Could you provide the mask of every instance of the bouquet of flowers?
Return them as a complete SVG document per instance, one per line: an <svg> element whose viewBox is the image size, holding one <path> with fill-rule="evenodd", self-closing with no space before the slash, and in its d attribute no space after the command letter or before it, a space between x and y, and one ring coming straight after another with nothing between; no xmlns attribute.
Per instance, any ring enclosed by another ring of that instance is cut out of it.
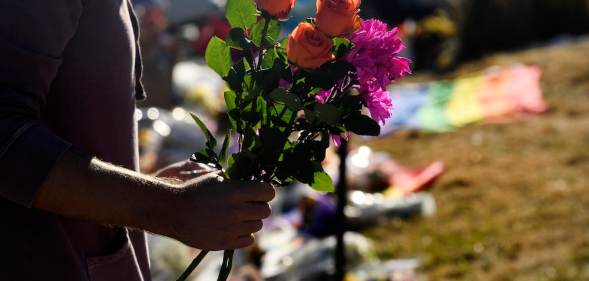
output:
<svg viewBox="0 0 589 281"><path fill-rule="evenodd" d="M224 139L219 152L217 152L217 141L198 117L193 114L195 120L207 137L206 148L191 156L193 161L211 164L225 171L226 178L243 181L263 181L279 186L291 185L295 180L307 184L320 192L333 192L333 182L321 165L331 138L336 145L348 139L351 134L377 136L380 132L380 124L391 116L392 102L386 88L391 82L410 72L409 60L398 55L404 48L396 30L377 20L362 20L359 15L360 0L317 0L317 14L298 25L287 38L280 39L280 22L286 20L297 0L227 0L226 16L232 28L225 41L215 36L209 43L205 56L207 64L226 81L230 90L225 92L224 96L232 129ZM232 252L226 250L219 280L225 280L231 268ZM204 250L179 280L184 280L205 255ZM233 138L237 141L238 152L228 155L228 148Z"/></svg>

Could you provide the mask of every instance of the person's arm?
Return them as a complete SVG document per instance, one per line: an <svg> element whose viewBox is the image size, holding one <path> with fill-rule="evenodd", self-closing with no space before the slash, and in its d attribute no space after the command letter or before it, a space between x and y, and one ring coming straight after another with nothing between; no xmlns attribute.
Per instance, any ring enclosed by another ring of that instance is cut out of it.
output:
<svg viewBox="0 0 589 281"><path fill-rule="evenodd" d="M54 1L0 1L0 154L0 197L19 205L30 207L39 187L56 161L72 146L51 132L40 120L41 111L45 103L52 82L56 77L62 61L61 56L69 41L75 34L79 18L83 9L81 0L58 0Z"/></svg>
<svg viewBox="0 0 589 281"><path fill-rule="evenodd" d="M58 75L62 53L75 33L83 9L82 0L54 0L50 1L0 1L0 197L4 205L11 202L24 208L34 207L65 216L89 220L99 223L137 227L177 239L191 246L212 250L240 247L252 242L251 234L260 228L262 219L270 213L266 203L273 195L273 187L263 184L246 184L220 181L214 175L208 175L180 185L174 185L148 177L72 152L72 145L55 134L41 122L40 116L53 80Z"/></svg>
<svg viewBox="0 0 589 281"><path fill-rule="evenodd" d="M97 223L136 227L177 239L189 245L203 249L214 250L240 248L250 245L253 241L251 234L261 229L262 225L261 219L271 215L267 202L274 197L273 188L266 184L250 184L225 181L216 173L209 173L188 182L174 184L152 177L139 174L68 150L57 163L43 184L34 202L34 207L66 216L93 221Z"/></svg>
<svg viewBox="0 0 589 281"><path fill-rule="evenodd" d="M33 202L33 207L69 217L92 221L101 224L108 224L146 229L151 225L151 221L157 222L161 219L154 216L161 216L165 208L160 206L169 204L174 194L173 185L157 179L141 175L132 171L109 164L68 149L57 162L40 188Z"/></svg>

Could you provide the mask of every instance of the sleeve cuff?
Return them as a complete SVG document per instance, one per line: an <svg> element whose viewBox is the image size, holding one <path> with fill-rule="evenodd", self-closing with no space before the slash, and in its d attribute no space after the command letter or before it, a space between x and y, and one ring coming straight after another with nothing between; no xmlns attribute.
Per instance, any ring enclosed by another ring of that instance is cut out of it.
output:
<svg viewBox="0 0 589 281"><path fill-rule="evenodd" d="M0 159L0 196L25 207L32 207L36 194L55 164L72 145L58 137L51 132L46 127L36 124L27 130L13 142Z"/></svg>

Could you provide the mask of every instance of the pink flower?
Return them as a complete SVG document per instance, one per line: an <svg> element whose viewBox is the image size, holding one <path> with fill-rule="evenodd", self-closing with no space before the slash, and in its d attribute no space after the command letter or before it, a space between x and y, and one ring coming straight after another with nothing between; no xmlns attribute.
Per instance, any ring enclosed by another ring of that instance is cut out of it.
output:
<svg viewBox="0 0 589 281"><path fill-rule="evenodd" d="M328 102L327 101L331 94L331 91L329 90L323 90L319 92L315 95L315 97L316 101L320 104L324 104Z"/></svg>
<svg viewBox="0 0 589 281"><path fill-rule="evenodd" d="M340 135L338 135L332 134L331 137L333 142L336 147L339 147L341 144L342 139L348 141L350 137L350 132L346 132Z"/></svg>
<svg viewBox="0 0 589 281"><path fill-rule="evenodd" d="M375 121L379 122L384 125L386 120L392 116L392 112L393 106L392 99L387 91L379 90L374 91L365 93L362 97L367 106L371 116Z"/></svg>
<svg viewBox="0 0 589 281"><path fill-rule="evenodd" d="M367 20L362 22L361 28L347 37L353 43L353 47L347 55L345 59L355 66L360 84L360 91L372 91L377 88L384 89L393 81L411 72L409 65L411 61L398 55L405 48L399 36L397 28L390 30L386 24L377 20Z"/></svg>
<svg viewBox="0 0 589 281"><path fill-rule="evenodd" d="M292 83L286 80L282 79L280 79L279 82L279 87L280 87L287 90L291 88L292 84Z"/></svg>
<svg viewBox="0 0 589 281"><path fill-rule="evenodd" d="M392 114L392 101L389 95L386 91L387 86L393 81L400 78L406 74L411 73L410 64L410 60L399 56L399 53L405 48L401 40L398 36L397 28L390 30L386 24L377 20L367 20L362 22L361 28L347 37L353 43L353 47L345 58L349 62L355 67L359 84L359 89L363 99L367 106L372 118L384 125L386 119L390 118Z"/></svg>

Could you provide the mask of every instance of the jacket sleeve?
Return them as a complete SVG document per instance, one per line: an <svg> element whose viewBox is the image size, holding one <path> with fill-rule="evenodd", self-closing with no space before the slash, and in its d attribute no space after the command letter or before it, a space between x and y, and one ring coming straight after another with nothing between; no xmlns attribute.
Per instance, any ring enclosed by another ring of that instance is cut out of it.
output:
<svg viewBox="0 0 589 281"><path fill-rule="evenodd" d="M62 54L76 32L77 26L83 7L81 0L2 0L0 4L0 197L29 208L38 190L56 162L71 145L54 134L40 122L40 112L44 105L52 83L60 67Z"/></svg>

